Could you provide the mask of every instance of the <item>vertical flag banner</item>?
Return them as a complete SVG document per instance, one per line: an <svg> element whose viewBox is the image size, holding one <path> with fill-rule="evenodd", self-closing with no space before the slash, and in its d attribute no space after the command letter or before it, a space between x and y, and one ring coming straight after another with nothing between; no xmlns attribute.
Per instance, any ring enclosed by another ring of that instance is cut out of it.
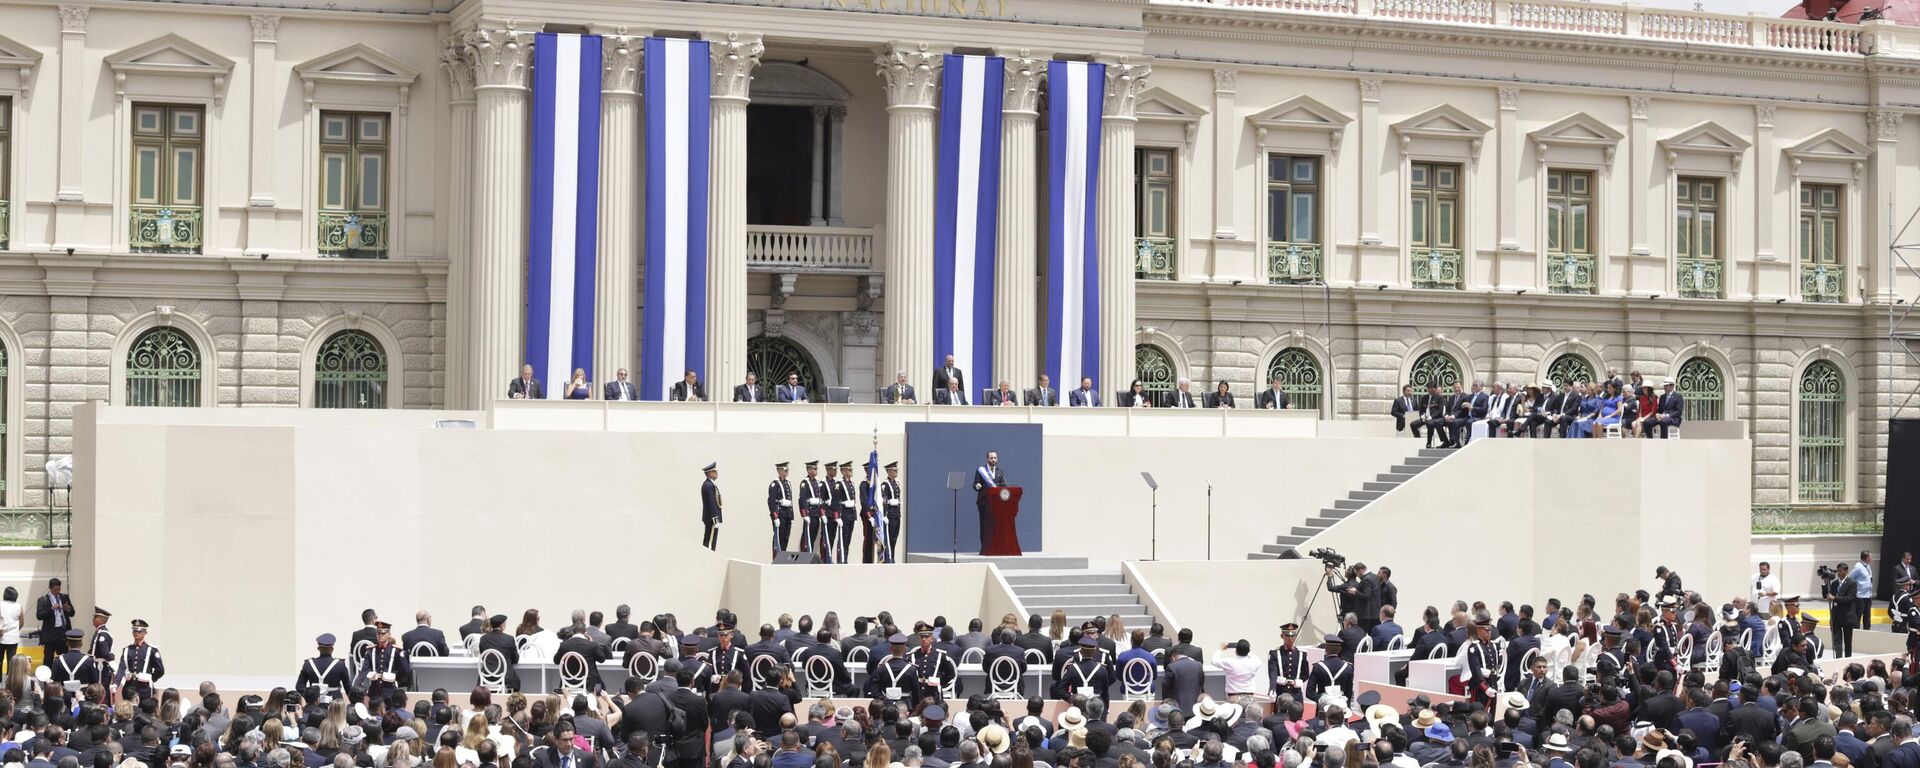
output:
<svg viewBox="0 0 1920 768"><path fill-rule="evenodd" d="M672 384L681 380L685 370L693 370L705 381L706 313L708 250L709 125L711 88L709 44L704 41L649 37L644 46L646 204L645 221L646 282L639 392L643 400L664 400Z"/></svg>
<svg viewBox="0 0 1920 768"><path fill-rule="evenodd" d="M535 368L535 376L547 382L546 394L549 399L564 398L573 368L585 368L589 380L596 380L592 365L597 236L602 58L600 36L542 33L534 40L533 137L526 340L527 359Z"/></svg>
<svg viewBox="0 0 1920 768"><path fill-rule="evenodd" d="M1052 60L1048 70L1049 181L1048 186L1048 281L1047 370L1062 392L1077 388L1082 377L1093 377L1095 392L1118 383L1099 381L1100 349L1096 188L1101 148L1101 125L1104 90L1104 64Z"/></svg>
<svg viewBox="0 0 1920 768"><path fill-rule="evenodd" d="M936 368L944 364L945 355L954 354L957 368L971 372L978 387L994 387L998 381L991 369L994 333L995 267L1004 63L1003 58L949 54L944 57L939 151L936 181L934 298L934 359L924 363ZM979 396L970 392L969 403Z"/></svg>

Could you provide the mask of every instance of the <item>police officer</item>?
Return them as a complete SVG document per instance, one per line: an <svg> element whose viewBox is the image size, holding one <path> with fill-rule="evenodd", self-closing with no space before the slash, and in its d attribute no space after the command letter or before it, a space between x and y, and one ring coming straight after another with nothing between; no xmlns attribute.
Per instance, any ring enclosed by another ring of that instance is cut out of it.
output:
<svg viewBox="0 0 1920 768"><path fill-rule="evenodd" d="M830 555L819 544L824 537L823 524L824 516L831 502L831 492L826 481L818 477L819 461L810 461L806 463L807 477L802 481L801 496L804 501L804 515L802 532L801 551L817 553L823 562L831 562ZM829 463L828 468L830 475L834 465Z"/></svg>
<svg viewBox="0 0 1920 768"><path fill-rule="evenodd" d="M397 688L404 689L411 685L411 667L405 650L397 646L391 633L391 624L385 621L379 621L375 624L377 631L375 645L368 651L365 670L367 681L366 685L369 698L382 700Z"/></svg>
<svg viewBox="0 0 1920 768"><path fill-rule="evenodd" d="M769 484L767 504L772 528L772 552L777 553L788 549L789 545L795 505L793 489L788 478L788 462L780 462L775 465L777 477Z"/></svg>
<svg viewBox="0 0 1920 768"><path fill-rule="evenodd" d="M333 656L336 637L330 633L323 633L316 638L316 657L306 660L297 674L294 690L305 692L311 687L319 687L320 693L331 695L337 698L343 696L350 682L349 671L346 664Z"/></svg>
<svg viewBox="0 0 1920 768"><path fill-rule="evenodd" d="M836 497L839 502L837 508L839 523L837 534L838 548L836 554L837 562L844 563L849 562L850 545L860 504L857 494L858 487L852 477L853 461L841 461L840 496Z"/></svg>
<svg viewBox="0 0 1920 768"><path fill-rule="evenodd" d="M104 608L96 606L94 610L93 622L94 634L88 651L94 660L94 665L98 670L98 680L107 681L114 678L111 662L115 659L114 648L114 637L106 625L112 614Z"/></svg>
<svg viewBox="0 0 1920 768"><path fill-rule="evenodd" d="M1309 700L1318 701L1330 688L1351 702L1352 665L1340 657L1344 643L1337 634L1327 634L1323 640L1324 656L1322 661L1313 665L1307 680L1306 692Z"/></svg>
<svg viewBox="0 0 1920 768"><path fill-rule="evenodd" d="M1309 662L1304 650L1295 647L1300 628L1297 623L1290 622L1281 626L1283 645L1269 654L1270 696L1277 698L1282 694L1291 694L1296 701L1305 701L1304 690L1309 672Z"/></svg>
<svg viewBox="0 0 1920 768"><path fill-rule="evenodd" d="M934 631L931 625L920 622L915 624L919 643L907 656L914 666L919 688L916 699L932 696L938 701L943 701L947 687L954 682L957 675L957 666L953 658L945 651L934 646Z"/></svg>
<svg viewBox="0 0 1920 768"><path fill-rule="evenodd" d="M901 526L904 504L904 498L898 478L898 462L891 462L884 466L886 473L886 479L880 483L879 496L880 503L886 517L886 527L885 534L886 542L884 562L894 562Z"/></svg>
<svg viewBox="0 0 1920 768"><path fill-rule="evenodd" d="M98 681L98 677L93 668L91 656L82 650L86 634L78 628L70 628L64 634L68 650L56 657L51 667L51 681L61 683L70 691L76 691L88 684Z"/></svg>
<svg viewBox="0 0 1920 768"><path fill-rule="evenodd" d="M719 529L723 522L720 493L715 482L717 478L717 463L710 463L703 468L705 478L701 487L702 519L704 530L703 545L711 551L717 550Z"/></svg>
<svg viewBox="0 0 1920 768"><path fill-rule="evenodd" d="M165 667L159 649L146 643L149 625L145 620L135 619L130 624L133 636L133 643L122 650L121 657L123 664L121 672L123 681L122 698L134 701L141 701L154 696L154 684L164 677Z"/></svg>
<svg viewBox="0 0 1920 768"><path fill-rule="evenodd" d="M891 702L917 702L919 697L919 686L914 665L906 656L907 636L897 632L888 637L889 655L875 664L868 677L868 695L875 698L882 698Z"/></svg>
<svg viewBox="0 0 1920 768"><path fill-rule="evenodd" d="M1101 659L1101 651L1097 638L1083 634L1077 642L1078 656L1062 667L1053 684L1052 697L1060 699L1068 699L1075 695L1098 698L1104 702L1110 701L1110 689L1113 679L1109 666Z"/></svg>

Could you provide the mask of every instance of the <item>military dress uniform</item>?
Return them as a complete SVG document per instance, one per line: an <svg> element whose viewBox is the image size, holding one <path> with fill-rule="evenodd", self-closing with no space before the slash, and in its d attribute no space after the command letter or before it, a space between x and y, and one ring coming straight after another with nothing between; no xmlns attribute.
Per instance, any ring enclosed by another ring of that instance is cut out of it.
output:
<svg viewBox="0 0 1920 768"><path fill-rule="evenodd" d="M713 476L717 468L717 463L710 463L703 468L703 472L710 474L701 485L702 523L704 528L703 545L711 551L717 550L719 535L719 528L723 521L721 497Z"/></svg>
<svg viewBox="0 0 1920 768"><path fill-rule="evenodd" d="M772 552L777 553L789 548L795 506L793 490L790 481L783 477L778 477L769 483L767 501L772 529ZM781 462L775 465L777 469L787 469L788 462Z"/></svg>
<svg viewBox="0 0 1920 768"><path fill-rule="evenodd" d="M1609 644L1606 644L1600 652L1595 663L1596 679L1603 681L1613 680L1617 682L1626 669L1626 656L1618 644L1622 634L1618 628L1609 626L1604 632L1604 639L1613 641Z"/></svg>
<svg viewBox="0 0 1920 768"><path fill-rule="evenodd" d="M836 508L839 519L839 525L837 535L837 561L843 563L850 562L851 541L860 509L860 497L856 495L858 488L856 482L852 480L850 468L854 462L848 461L842 463L843 475L840 481L840 494Z"/></svg>
<svg viewBox="0 0 1920 768"><path fill-rule="evenodd" d="M1283 694L1292 695L1296 701L1304 701L1305 682L1310 672L1308 658L1304 650L1284 645L1269 654L1268 667L1270 683L1270 696L1277 698ZM1282 627L1284 637L1291 638L1298 636L1298 624L1290 623Z"/></svg>
<svg viewBox="0 0 1920 768"><path fill-rule="evenodd" d="M1325 637L1326 653L1322 661L1313 665L1307 680L1306 694L1309 700L1317 702L1330 688L1348 701L1352 701L1351 693L1353 674L1352 665L1340 657L1339 653L1343 644L1337 635L1330 634Z"/></svg>
<svg viewBox="0 0 1920 768"><path fill-rule="evenodd" d="M957 675L957 667L953 659L944 651L937 648L921 648L917 647L908 653L908 659L914 668L914 674L919 683L919 690L915 699L931 696L940 701L944 701L946 689L955 682Z"/></svg>
<svg viewBox="0 0 1920 768"><path fill-rule="evenodd" d="M350 676L347 664L332 655L335 637L329 633L320 635L316 640L318 655L303 662L296 678L294 690L305 693L311 688L318 688L320 693L338 698L344 695L350 683Z"/></svg>
<svg viewBox="0 0 1920 768"><path fill-rule="evenodd" d="M741 673L745 690L749 691L753 690L754 684L750 671L746 652L738 646L733 646L723 649L716 646L703 654L716 673L723 676L736 671Z"/></svg>
<svg viewBox="0 0 1920 768"><path fill-rule="evenodd" d="M1465 693L1476 703L1490 705L1497 690L1496 680L1491 664L1493 650L1491 642L1481 640L1473 640L1466 647L1465 669L1462 674L1466 689Z"/></svg>
<svg viewBox="0 0 1920 768"><path fill-rule="evenodd" d="M111 618L111 613L102 608L95 607L95 615L103 621L95 629L88 653L94 659L94 665L99 671L99 680L103 682L112 680L114 676L111 662L115 660L114 648L115 639L104 621Z"/></svg>
<svg viewBox="0 0 1920 768"><path fill-rule="evenodd" d="M1920 606L1916 606L1915 596L1911 588L1913 583L1911 579L1903 577L1896 581L1897 590L1889 604L1889 612L1894 631L1904 633L1906 638L1906 647L1910 656L1920 649L1920 634L1915 634L1920 627Z"/></svg>
<svg viewBox="0 0 1920 768"><path fill-rule="evenodd" d="M135 631L135 642L123 649L120 655L122 666L120 674L123 681L121 694L123 699L141 701L154 696L154 684L164 677L165 671L164 662L158 648L145 642L144 635L149 625L144 621L136 619L131 624Z"/></svg>
<svg viewBox="0 0 1920 768"><path fill-rule="evenodd" d="M802 540L801 544L802 550L817 553L823 562L831 562L830 554L822 545L824 538L824 519L831 502L831 491L826 481L816 477L810 477L802 480L802 495L805 502ZM807 466L811 469L818 466L817 462L809 462Z"/></svg>
<svg viewBox="0 0 1920 768"><path fill-rule="evenodd" d="M903 655L890 654L869 662L867 693L872 698L882 698L891 702L918 702L920 693L919 677L913 663ZM907 641L906 635L897 633L888 638L888 643L894 649L903 649Z"/></svg>
<svg viewBox="0 0 1920 768"><path fill-rule="evenodd" d="M1080 655L1061 666L1053 684L1051 693L1053 698L1066 699L1076 694L1098 698L1104 702L1110 702L1110 691L1114 678L1111 666L1097 653L1089 655ZM1092 637L1083 635L1079 643L1082 654L1086 653L1085 649L1099 649L1098 641Z"/></svg>
<svg viewBox="0 0 1920 768"><path fill-rule="evenodd" d="M879 516L880 510L877 506L878 492L876 484L870 476L859 483L860 519L862 526L862 562L870 564L875 562L875 549L876 541L884 524Z"/></svg>
<svg viewBox="0 0 1920 768"><path fill-rule="evenodd" d="M94 666L92 655L80 649L86 634L78 629L69 629L64 633L69 649L55 658L50 668L52 682L60 683L70 691L76 691L87 685L101 680Z"/></svg>
<svg viewBox="0 0 1920 768"><path fill-rule="evenodd" d="M880 503L884 509L887 520L885 534L886 542L884 562L894 562L897 551L897 546L900 534L904 503L904 498L898 479L889 478L881 482L879 493ZM898 462L886 464L885 469L897 470Z"/></svg>

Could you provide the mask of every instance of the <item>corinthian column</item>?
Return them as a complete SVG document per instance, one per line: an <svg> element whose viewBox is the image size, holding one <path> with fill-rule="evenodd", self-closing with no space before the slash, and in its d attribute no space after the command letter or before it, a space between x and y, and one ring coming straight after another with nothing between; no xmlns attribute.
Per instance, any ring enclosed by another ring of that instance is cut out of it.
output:
<svg viewBox="0 0 1920 768"><path fill-rule="evenodd" d="M617 369L627 365L633 350L635 288L634 270L639 250L638 231L635 222L639 214L638 140L638 82L642 49L641 39L622 35L602 38L603 68L601 116L600 177L596 266L594 381L614 382Z"/></svg>
<svg viewBox="0 0 1920 768"><path fill-rule="evenodd" d="M1025 49L1003 53L1005 64L1001 158L1002 163L997 250L994 372L1023 389L1036 382L1036 225L1038 214L1036 172L1038 96L1046 68L1046 57L1034 57ZM1068 386L1055 382L1056 391L1064 391Z"/></svg>
<svg viewBox="0 0 1920 768"><path fill-rule="evenodd" d="M752 69L756 68L764 48L759 34L728 32L702 35L710 44L712 67L709 202L709 259L707 319L708 328L706 377L710 394L722 392L744 379L747 341L746 186L746 122Z"/></svg>
<svg viewBox="0 0 1920 768"><path fill-rule="evenodd" d="M475 355L469 366L469 385L476 403L504 395L504 382L516 375L522 362L524 281L523 274L527 237L529 64L534 36L510 28L473 30L465 35L466 51L474 66L477 129L473 157L474 220L473 225Z"/></svg>
<svg viewBox="0 0 1920 768"><path fill-rule="evenodd" d="M931 380L924 377L934 368L936 352L932 349L933 233L936 103L943 54L924 44L893 43L879 53L875 63L887 91L888 139L885 278L882 379L889 379L897 371L904 371L924 390Z"/></svg>
<svg viewBox="0 0 1920 768"><path fill-rule="evenodd" d="M462 38L457 36L444 41L440 61L449 81L450 128L448 137L450 164L447 234L449 266L445 321L446 347L445 404L449 409L475 408L473 332L476 300L474 284L473 222L473 143L475 104L473 67Z"/></svg>
<svg viewBox="0 0 1920 768"><path fill-rule="evenodd" d="M1098 223L1101 374L1099 384L1110 393L1126 386L1135 374L1135 276L1133 251L1135 224L1134 170L1135 104L1140 93L1145 89L1151 66L1121 58L1106 63L1106 86L1102 124L1101 153L1097 195Z"/></svg>

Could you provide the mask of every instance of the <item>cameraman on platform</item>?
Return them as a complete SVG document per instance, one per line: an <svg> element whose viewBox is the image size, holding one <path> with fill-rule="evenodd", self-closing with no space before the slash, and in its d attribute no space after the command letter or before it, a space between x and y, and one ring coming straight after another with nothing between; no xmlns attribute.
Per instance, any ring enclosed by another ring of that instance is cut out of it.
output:
<svg viewBox="0 0 1920 768"><path fill-rule="evenodd" d="M1342 573L1340 566L1344 561L1343 557L1337 560L1322 557L1322 562L1326 569L1325 573L1329 591L1339 596L1341 615L1354 614L1359 620L1359 627L1369 634L1379 622L1380 596L1380 583L1378 577L1368 572L1366 564L1356 562ZM1336 578L1345 579L1335 584Z"/></svg>

